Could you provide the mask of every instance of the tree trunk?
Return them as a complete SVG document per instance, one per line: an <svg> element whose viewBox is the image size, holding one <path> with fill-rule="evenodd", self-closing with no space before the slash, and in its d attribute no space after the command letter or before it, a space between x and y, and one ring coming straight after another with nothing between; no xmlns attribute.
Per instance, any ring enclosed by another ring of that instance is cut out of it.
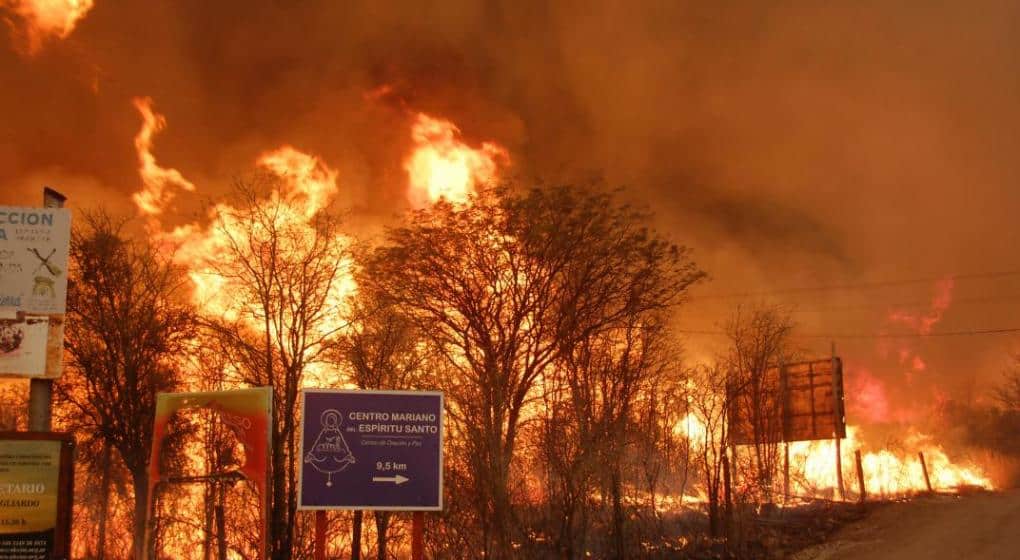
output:
<svg viewBox="0 0 1020 560"><path fill-rule="evenodd" d="M614 558L621 560L625 559L624 525L622 501L622 478L619 465L617 463L613 468L611 479L612 513L612 536L613 542Z"/></svg>
<svg viewBox="0 0 1020 560"><path fill-rule="evenodd" d="M226 491L222 482L217 485L215 512L217 555L217 560L227 560L227 546L225 520L225 497Z"/></svg>
<svg viewBox="0 0 1020 560"><path fill-rule="evenodd" d="M718 491L714 489L709 489L708 496L709 500L708 507L709 529L709 535L714 538L718 537L720 535L719 524L719 508Z"/></svg>
<svg viewBox="0 0 1020 560"><path fill-rule="evenodd" d="M359 510L355 510L353 515L352 530L351 555L351 560L361 560L361 541L363 517L363 511Z"/></svg>
<svg viewBox="0 0 1020 560"><path fill-rule="evenodd" d="M577 541L578 543L576 551L581 557L586 557L587 551L587 543L589 519L589 506L591 505L588 501L588 497L584 496L581 502L580 511L581 517L577 534Z"/></svg>
<svg viewBox="0 0 1020 560"><path fill-rule="evenodd" d="M287 510L285 471L285 461L283 449L283 444L280 440L280 431L276 422L274 422L273 434L272 467L272 485L271 526L272 556L273 560L289 560L290 556L287 522L286 518Z"/></svg>
<svg viewBox="0 0 1020 560"><path fill-rule="evenodd" d="M285 547L288 552L288 559L293 556L297 509L297 480L294 462L297 455L295 433L296 433L294 416L296 408L296 385L287 401L288 408L291 412L286 415L284 426L286 437L286 442L287 451L285 457L285 465L286 471L285 475L281 474L280 478L286 479L286 524Z"/></svg>
<svg viewBox="0 0 1020 560"><path fill-rule="evenodd" d="M387 556L387 534L390 518L390 513L383 511L375 511L374 516L376 524L377 540L377 560L386 560Z"/></svg>
<svg viewBox="0 0 1020 560"><path fill-rule="evenodd" d="M104 441L103 445L102 464L101 492L100 501L100 513L98 526L97 560L105 560L105 551L107 527L107 520L109 512L109 504L111 476L111 462L112 458L110 442Z"/></svg>
<svg viewBox="0 0 1020 560"><path fill-rule="evenodd" d="M132 555L137 560L148 560L143 555L148 513L148 476L147 467L144 463L141 467L137 467L131 471L134 489L134 513L133 524L134 528L132 548ZM152 540L155 540L155 527L153 531ZM153 555L155 551L150 551Z"/></svg>
<svg viewBox="0 0 1020 560"><path fill-rule="evenodd" d="M513 558L511 543L511 518L509 494L508 488L509 484L508 476L509 462L504 455L497 435L495 446L491 453L493 466L488 484L492 507L491 524L491 557L497 560Z"/></svg>
<svg viewBox="0 0 1020 560"><path fill-rule="evenodd" d="M733 490L732 486L733 482L733 475L730 473L734 473L736 468L736 459L731 463L728 457L726 448L724 444L720 444L720 450L722 465L723 486L724 498L723 527L727 538L731 537L733 506Z"/></svg>
<svg viewBox="0 0 1020 560"><path fill-rule="evenodd" d="M564 558L571 559L574 557L573 543L574 543L574 533L573 529L575 508L569 506L565 506L562 516L561 526L559 539L560 543L560 548ZM565 497L564 500L568 500L571 498Z"/></svg>
<svg viewBox="0 0 1020 560"><path fill-rule="evenodd" d="M204 505L204 519L203 528L204 532L203 545L203 560L211 560L213 552L212 548L213 544L214 524L214 512L216 496L215 488L216 482L207 482L204 486L203 507Z"/></svg>

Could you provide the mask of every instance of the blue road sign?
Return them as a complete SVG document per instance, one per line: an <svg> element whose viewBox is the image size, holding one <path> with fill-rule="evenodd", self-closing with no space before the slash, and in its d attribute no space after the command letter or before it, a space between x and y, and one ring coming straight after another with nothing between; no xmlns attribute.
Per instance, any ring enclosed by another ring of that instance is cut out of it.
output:
<svg viewBox="0 0 1020 560"><path fill-rule="evenodd" d="M408 510L436 511L442 509L442 461L443 395L439 392L338 390L308 389L303 391L299 493L299 508L308 510L325 509Z"/></svg>

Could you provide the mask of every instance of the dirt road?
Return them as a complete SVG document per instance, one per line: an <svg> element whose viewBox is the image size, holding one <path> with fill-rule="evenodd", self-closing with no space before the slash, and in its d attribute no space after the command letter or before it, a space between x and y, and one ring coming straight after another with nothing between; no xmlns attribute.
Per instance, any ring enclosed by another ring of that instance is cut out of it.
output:
<svg viewBox="0 0 1020 560"><path fill-rule="evenodd" d="M1001 493L984 493L961 497L937 496L919 499L909 502L880 506L868 517L842 529L826 543L801 552L795 556L796 560L924 560L951 559L972 560L995 559L1020 559L1020 490Z"/></svg>

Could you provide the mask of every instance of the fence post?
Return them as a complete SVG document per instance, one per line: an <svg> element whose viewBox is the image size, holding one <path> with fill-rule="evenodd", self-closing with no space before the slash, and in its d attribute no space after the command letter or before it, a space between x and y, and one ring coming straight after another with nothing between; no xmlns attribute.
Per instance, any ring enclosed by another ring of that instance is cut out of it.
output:
<svg viewBox="0 0 1020 560"><path fill-rule="evenodd" d="M930 480L928 471L923 453L919 451L918 454L928 493L933 491L932 486Z"/></svg>
<svg viewBox="0 0 1020 560"><path fill-rule="evenodd" d="M412 526L412 560L423 560L424 556L424 511L416 511L413 513Z"/></svg>
<svg viewBox="0 0 1020 560"><path fill-rule="evenodd" d="M841 421L840 414L839 397L840 393L839 382L836 375L837 367L836 348L834 340L831 344L831 350L833 390L833 401L834 427L838 427ZM841 451L841 439L838 430L834 433L835 449L835 460L837 484L840 499L845 501L845 488L842 474Z"/></svg>
<svg viewBox="0 0 1020 560"><path fill-rule="evenodd" d="M855 454L859 492L859 502L864 503L866 499L866 489L863 471L861 453L859 449L855 450Z"/></svg>
<svg viewBox="0 0 1020 560"><path fill-rule="evenodd" d="M314 560L325 560L325 540L327 523L325 510L316 510L315 515L314 556Z"/></svg>

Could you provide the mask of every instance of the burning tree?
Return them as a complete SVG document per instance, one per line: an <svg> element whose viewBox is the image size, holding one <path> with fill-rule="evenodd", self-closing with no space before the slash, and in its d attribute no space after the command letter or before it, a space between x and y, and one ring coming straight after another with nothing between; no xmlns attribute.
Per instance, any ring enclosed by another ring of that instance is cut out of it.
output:
<svg viewBox="0 0 1020 560"><path fill-rule="evenodd" d="M419 335L413 322L391 302L381 295L364 288L351 303L349 328L338 338L329 358L349 374L349 381L361 389L403 390L416 388L422 383L426 358ZM392 512L376 510L373 514L376 526L377 558L383 560L387 558L388 531ZM354 512L353 547L360 548L362 514L361 510ZM362 278L358 283L370 287L371 283Z"/></svg>
<svg viewBox="0 0 1020 560"><path fill-rule="evenodd" d="M710 536L717 537L722 534L723 500L730 498L722 493L729 491L727 480L729 466L726 452L727 438L727 388L728 376L723 368L717 364L707 365L703 364L695 369L692 386L688 394L688 413L680 427L687 435L688 441L702 475L702 479L708 500L708 515Z"/></svg>
<svg viewBox="0 0 1020 560"><path fill-rule="evenodd" d="M545 401L554 403L545 419L545 459L550 462L551 496L559 507L553 510L562 517L558 539L564 556L573 557L575 550L586 550L589 500L595 489L608 498L609 540L607 548L617 557L626 557L625 520L623 494L625 460L633 444L654 436L662 419L657 408L641 410L653 398L662 398L657 393L661 386L672 385L670 377L678 377L674 350L663 318L658 312L645 312L622 318L618 323L608 324L598 332L578 340L572 348L564 349L549 377L560 378L562 389ZM662 450L663 441L658 440L643 459L646 478L650 459ZM653 508L656 485L653 479L649 499ZM652 433L634 434L643 428L651 428ZM576 519L578 513L582 515L579 524Z"/></svg>
<svg viewBox="0 0 1020 560"><path fill-rule="evenodd" d="M449 414L464 446L485 556L510 557L515 520L511 487L511 471L522 420L531 414L536 382L544 375L550 375L581 343L620 332L621 326L639 326L635 319L678 304L687 287L702 277L684 249L666 242L642 226L648 216L618 201L612 193L574 187L552 188L538 187L522 192L505 186L484 188L462 205L441 201L412 214L409 225L389 231L387 245L379 248L367 263L367 277L375 289L404 310L452 374L442 383L451 401Z"/></svg>
<svg viewBox="0 0 1020 560"><path fill-rule="evenodd" d="M726 326L730 344L725 364L729 370L728 403L733 409L746 412L753 441L752 468L754 479L754 489L765 502L772 501L773 484L779 463L779 444L783 438L781 397L777 392L778 388L768 382L767 373L772 366L791 361L789 339L793 326L791 319L778 308L763 306L750 309L738 307Z"/></svg>
<svg viewBox="0 0 1020 560"><path fill-rule="evenodd" d="M148 464L151 445L156 393L175 390L180 380L176 359L185 352L195 332L195 315L191 307L183 302L184 281L180 271L144 242L128 241L122 224L105 215L85 213L72 237L70 251L72 266L68 295L65 343L68 361L68 372L56 388L65 427L87 434L103 449L99 466L104 493L108 491L113 449L131 476L134 502L134 530L133 549L136 559L141 553L147 504ZM100 525L105 524L108 494L101 498Z"/></svg>
<svg viewBox="0 0 1020 560"><path fill-rule="evenodd" d="M295 204L295 191L275 176L260 175L251 180L238 181L233 203L214 206L212 213L214 255L204 255L203 265L193 276L197 283L210 282L215 286L202 321L209 340L228 361L228 370L235 384L273 387L272 463L271 549L273 559L289 559L297 546L295 539L296 520L298 393L314 365L320 362L344 326L342 318L349 262L347 239L338 232L339 221L320 206Z"/></svg>
<svg viewBox="0 0 1020 560"><path fill-rule="evenodd" d="M1020 412L1020 352L1012 357L1012 364L1003 374L1003 378L1001 383L996 389L995 396L998 401L1007 411L1014 412Z"/></svg>

